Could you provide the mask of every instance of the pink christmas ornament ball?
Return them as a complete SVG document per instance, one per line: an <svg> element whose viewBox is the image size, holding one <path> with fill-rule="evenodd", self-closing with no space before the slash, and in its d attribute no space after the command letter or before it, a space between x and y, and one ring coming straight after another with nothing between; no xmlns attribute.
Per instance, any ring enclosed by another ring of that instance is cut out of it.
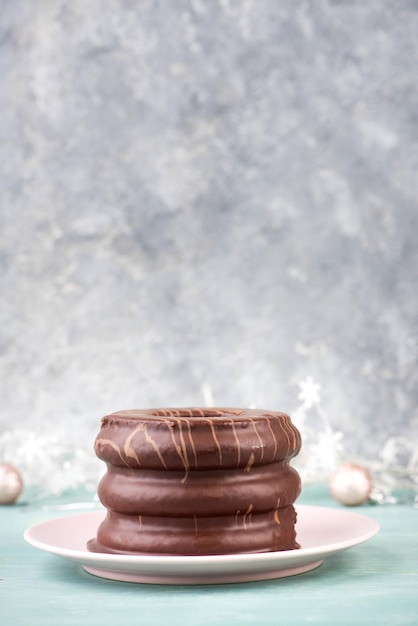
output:
<svg viewBox="0 0 418 626"><path fill-rule="evenodd" d="M21 494L23 489L23 480L19 471L13 466L7 463L0 463L0 505L4 505L13 504Z"/></svg>
<svg viewBox="0 0 418 626"><path fill-rule="evenodd" d="M341 465L330 475L328 484L330 492L333 498L342 504L348 506L354 506L363 504L369 499L373 485L371 476L367 469L359 465L352 463L346 463Z"/></svg>

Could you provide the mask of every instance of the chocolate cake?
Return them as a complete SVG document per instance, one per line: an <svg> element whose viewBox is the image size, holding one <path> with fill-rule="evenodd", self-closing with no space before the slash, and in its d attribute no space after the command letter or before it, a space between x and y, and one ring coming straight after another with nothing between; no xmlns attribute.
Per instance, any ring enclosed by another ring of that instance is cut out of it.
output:
<svg viewBox="0 0 418 626"><path fill-rule="evenodd" d="M295 530L296 514L293 504L301 490L300 476L288 463L300 451L301 436L285 413L243 409L192 408L188 409L161 409L121 411L104 417L95 444L96 455L107 463L108 470L99 485L98 495L108 514L88 546L90 551L124 554L195 555L225 554L291 550L297 547Z"/></svg>

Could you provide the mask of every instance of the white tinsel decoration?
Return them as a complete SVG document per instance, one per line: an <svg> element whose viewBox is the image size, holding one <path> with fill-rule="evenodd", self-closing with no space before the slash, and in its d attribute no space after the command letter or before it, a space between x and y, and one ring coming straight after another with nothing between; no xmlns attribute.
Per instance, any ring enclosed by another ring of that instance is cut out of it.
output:
<svg viewBox="0 0 418 626"><path fill-rule="evenodd" d="M379 503L402 501L403 496L393 494L402 490L416 494L415 499L418 505L418 447L416 443L404 437L388 437L377 459L363 459L350 454L349 450L344 449L344 432L333 430L329 419L321 404L321 385L310 375L298 382L299 392L297 397L300 403L296 410L292 412L292 420L302 433L303 445L301 453L294 459L293 464L300 474L304 484L325 481L343 463L351 462L363 467L371 473L373 481L372 501Z"/></svg>
<svg viewBox="0 0 418 626"><path fill-rule="evenodd" d="M320 385L310 375L308 377L298 383L299 391L297 397L300 403L296 410L292 414L292 421L302 434L303 444L302 451L294 461L293 464L300 474L304 484L326 480L331 472L336 468L342 458L343 450L343 433L332 429L327 415L321 406ZM314 411L315 419L311 416Z"/></svg>
<svg viewBox="0 0 418 626"><path fill-rule="evenodd" d="M100 478L103 473L103 465L96 457L91 449L64 443L58 437L36 434L32 431L18 430L8 430L0 438L0 460L5 463L13 464L21 473L26 487L36 487L40 497L51 494L58 495L68 490L80 487L95 489Z"/></svg>

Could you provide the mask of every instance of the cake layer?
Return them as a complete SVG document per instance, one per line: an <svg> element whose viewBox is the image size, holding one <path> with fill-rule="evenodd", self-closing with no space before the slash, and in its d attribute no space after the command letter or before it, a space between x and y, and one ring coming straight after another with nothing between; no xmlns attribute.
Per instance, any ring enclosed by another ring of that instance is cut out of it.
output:
<svg viewBox="0 0 418 626"><path fill-rule="evenodd" d="M296 512L292 505L278 510L265 513L254 514L250 508L244 511L237 511L234 516L176 518L123 515L110 511L98 531L97 538L90 541L88 547L90 551L123 554L188 555L205 555L262 552L281 550L288 550L296 548L295 533Z"/></svg>
<svg viewBox="0 0 418 626"><path fill-rule="evenodd" d="M237 409L154 409L145 411L135 410L117 412L103 418L100 432L96 439L95 450L98 457L113 466L174 471L184 471L186 476L191 469L200 470L219 468L244 468L248 471L255 466L289 460L299 452L301 444L300 434L285 413Z"/></svg>
<svg viewBox="0 0 418 626"><path fill-rule="evenodd" d="M98 493L101 502L108 508L120 513L153 516L173 516L173 511L178 516L202 516L235 515L237 510L244 511L250 507L253 512L266 512L293 504L300 492L301 484L299 474L285 462L253 467L247 471L243 468L190 471L186 481L183 481L184 473L141 469L132 470L125 467L110 467L100 483Z"/></svg>

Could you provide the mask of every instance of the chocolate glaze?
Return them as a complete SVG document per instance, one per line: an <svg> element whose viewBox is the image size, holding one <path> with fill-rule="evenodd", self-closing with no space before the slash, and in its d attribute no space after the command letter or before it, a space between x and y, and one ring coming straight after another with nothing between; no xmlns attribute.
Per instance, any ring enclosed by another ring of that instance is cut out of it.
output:
<svg viewBox="0 0 418 626"><path fill-rule="evenodd" d="M288 461L299 452L301 444L300 434L284 413L236 409L152 409L144 411L122 411L102 418L101 430L96 439L95 448L97 455L107 463L108 469L99 486L99 498L109 512L88 548L100 552L168 554L215 554L292 549L296 547L295 528L296 515L292 505L300 493L300 478Z"/></svg>
<svg viewBox="0 0 418 626"><path fill-rule="evenodd" d="M129 554L152 554L201 555L261 552L294 549L296 536L295 530L296 514L293 506L289 506L276 511L254 514L251 510L239 511L233 516L207 517L155 517L123 515L111 511L99 529L97 538L89 542L88 547L90 551Z"/></svg>
<svg viewBox="0 0 418 626"><path fill-rule="evenodd" d="M285 462L253 467L251 472L244 472L242 468L224 471L217 470L190 471L186 482L182 482L184 474L180 472L165 472L153 470L132 470L116 467L107 472L99 484L98 494L101 501L114 511L133 515L172 516L174 510L177 516L202 516L235 515L237 510L245 510L251 502L254 511L265 512L275 509L278 503L282 506L287 506L295 501L300 492L300 478L296 471Z"/></svg>

